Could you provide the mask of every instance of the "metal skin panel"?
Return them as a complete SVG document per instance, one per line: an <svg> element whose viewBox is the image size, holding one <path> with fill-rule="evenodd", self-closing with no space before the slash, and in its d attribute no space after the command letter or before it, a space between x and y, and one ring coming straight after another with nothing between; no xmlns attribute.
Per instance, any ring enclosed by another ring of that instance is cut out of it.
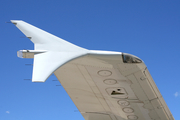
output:
<svg viewBox="0 0 180 120"><path fill-rule="evenodd" d="M113 56L111 56L112 60L110 61L107 56L105 57L100 55L97 57L93 55L89 55L81 58L76 59L66 64L57 70L55 71L55 75L61 83L64 88L86 120L119 120L169 120L173 120L165 102L160 102L159 97L161 96L152 78L144 74L144 71L149 74L149 73L144 63L132 64L127 64L122 62L122 57L116 57L113 61ZM134 69L131 71L128 70L128 75L124 72L122 67L126 67L128 69ZM99 116L107 114L112 116L110 117L100 119ZM113 90L115 92L112 94ZM156 88L156 90L153 89Z"/></svg>
<svg viewBox="0 0 180 120"><path fill-rule="evenodd" d="M22 58L34 58L33 71L32 82L45 82L48 77L54 72L59 81L62 85L85 119L86 120L174 120L174 119L166 104L155 83L148 71L146 66L142 60L137 57L132 55L119 52L101 51L89 50L79 47L68 42L51 34L40 29L25 22L20 20L12 20L11 22L17 26L34 44L36 50L20 50L17 55Z"/></svg>

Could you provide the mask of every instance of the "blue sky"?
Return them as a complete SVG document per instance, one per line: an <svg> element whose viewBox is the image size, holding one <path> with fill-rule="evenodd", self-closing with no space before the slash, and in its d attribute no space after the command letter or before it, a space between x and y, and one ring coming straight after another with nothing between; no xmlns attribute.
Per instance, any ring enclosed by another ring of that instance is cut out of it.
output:
<svg viewBox="0 0 180 120"><path fill-rule="evenodd" d="M0 37L1 41L0 45L1 57L0 61L1 65L0 70L0 120L37 120L41 119L46 120L60 120L83 120L83 118L65 91L60 85L60 83L52 80L56 80L56 78L53 74L45 83L33 83L30 81L23 79L31 79L32 71L32 66L27 64L33 64L33 59L21 59L17 57L16 52L21 49L33 49L33 43L28 39L23 37L24 35L12 24L4 22L11 20L23 20L79 46L89 49L115 51L130 53L140 57L146 64L153 78L173 115L176 120L180 119L179 113L180 109L180 81L179 77L180 57L180 0L174 0L119 0L62 0L53 1L49 0L6 0L4 1L0 0Z"/></svg>

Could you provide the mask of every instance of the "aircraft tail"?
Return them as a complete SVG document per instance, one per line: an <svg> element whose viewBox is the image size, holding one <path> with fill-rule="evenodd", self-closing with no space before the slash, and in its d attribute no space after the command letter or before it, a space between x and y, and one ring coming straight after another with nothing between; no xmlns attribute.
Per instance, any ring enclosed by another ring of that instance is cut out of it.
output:
<svg viewBox="0 0 180 120"><path fill-rule="evenodd" d="M57 69L64 64L71 60L84 55L88 54L88 50L77 46L62 39L49 33L38 28L23 21L19 20L11 20L12 23L16 25L16 27L28 37L34 44L34 50L21 50L18 54L19 57L28 58L32 58L33 55L34 59L33 68L32 82L45 82L48 77Z"/></svg>

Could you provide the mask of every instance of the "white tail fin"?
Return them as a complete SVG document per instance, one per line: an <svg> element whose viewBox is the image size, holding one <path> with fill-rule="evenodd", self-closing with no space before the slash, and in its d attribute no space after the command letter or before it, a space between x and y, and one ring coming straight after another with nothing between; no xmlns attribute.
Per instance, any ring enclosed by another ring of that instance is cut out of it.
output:
<svg viewBox="0 0 180 120"><path fill-rule="evenodd" d="M11 22L17 26L26 36L27 37L34 43L35 47L33 52L34 54L33 74L32 79L33 82L43 82L57 69L64 64L71 60L84 55L88 54L88 50L77 46L66 41L47 32L42 30L23 21L19 20L11 20ZM46 51L41 53L37 52L37 53L35 52L40 50L42 51Z"/></svg>
<svg viewBox="0 0 180 120"><path fill-rule="evenodd" d="M51 50L60 51L78 51L83 49L84 51L84 49L68 42L62 39L47 32L40 29L25 22L20 20L11 20L12 23L15 24L18 29L26 35L26 37L27 37L35 44L35 48L33 49L38 50L49 50L53 51Z"/></svg>

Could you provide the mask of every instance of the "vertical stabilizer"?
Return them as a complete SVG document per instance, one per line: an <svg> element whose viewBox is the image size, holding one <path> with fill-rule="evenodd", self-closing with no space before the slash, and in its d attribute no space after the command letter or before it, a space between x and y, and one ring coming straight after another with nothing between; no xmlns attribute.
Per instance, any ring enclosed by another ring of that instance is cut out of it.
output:
<svg viewBox="0 0 180 120"><path fill-rule="evenodd" d="M23 21L19 20L11 20L12 23L15 24L18 29L22 32L33 42L35 47L33 51L34 57L33 72L32 81L35 82L43 82L58 68L69 61L78 57L88 54L88 50L77 46L62 39L47 32L42 30ZM39 51L44 51L42 52L37 52ZM32 51L28 51L26 52L30 52Z"/></svg>

